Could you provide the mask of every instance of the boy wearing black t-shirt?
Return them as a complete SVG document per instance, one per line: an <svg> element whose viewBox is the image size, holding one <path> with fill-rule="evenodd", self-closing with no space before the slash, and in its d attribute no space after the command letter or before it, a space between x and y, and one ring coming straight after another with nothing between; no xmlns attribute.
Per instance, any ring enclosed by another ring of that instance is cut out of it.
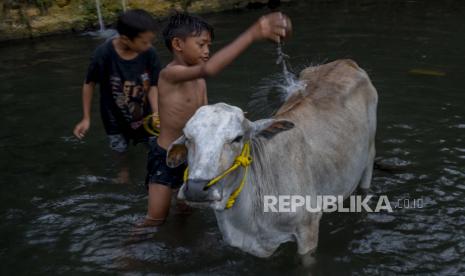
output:
<svg viewBox="0 0 465 276"><path fill-rule="evenodd" d="M105 42L97 47L92 58L82 90L83 118L74 128L74 135L80 139L84 138L90 126L90 115L93 92L96 84L100 84L100 111L106 133L109 139L110 148L118 153L125 153L131 139L135 143L147 141L149 135L143 128L143 118L153 112L154 116L158 115L157 93L157 86L158 76L161 69L160 63L152 44L155 37L156 22L150 14L142 10L130 10L118 17L117 24L118 36ZM127 169L123 169L119 176L119 181L127 183L128 177Z"/></svg>

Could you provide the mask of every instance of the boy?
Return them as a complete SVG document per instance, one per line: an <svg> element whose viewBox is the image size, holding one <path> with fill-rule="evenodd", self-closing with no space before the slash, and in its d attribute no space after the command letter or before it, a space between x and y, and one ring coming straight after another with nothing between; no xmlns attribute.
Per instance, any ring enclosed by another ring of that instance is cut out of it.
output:
<svg viewBox="0 0 465 276"><path fill-rule="evenodd" d="M280 13L274 13L262 17L234 41L209 58L210 54L209 48L213 37L213 30L211 26L200 18L185 14L177 14L171 17L169 22L163 33L166 46L173 54L173 61L166 66L160 73L158 85L159 93L160 135L149 153L147 182L149 191L148 210L144 225L159 225L163 223L168 214L172 189L178 189L182 184L185 164L175 168L169 168L166 163L166 152L170 144L180 136L185 125L198 108L208 103L205 77L216 75L235 59L253 42L262 39L270 39L277 42L288 34L291 29L290 20Z"/></svg>
<svg viewBox="0 0 465 276"><path fill-rule="evenodd" d="M97 48L90 64L82 91L83 113L83 119L74 127L74 135L80 139L84 138L90 126L90 116L92 96L96 83L100 83L100 112L111 149L123 159L130 140L134 140L134 144L147 141L149 135L142 126L143 118L152 111L157 114L158 110L157 97L157 86L158 76L161 69L157 55L151 44L155 37L156 22L150 14L143 10L130 10L118 17L116 26L119 36L108 40ZM129 178L127 168L123 167L116 182L127 182Z"/></svg>

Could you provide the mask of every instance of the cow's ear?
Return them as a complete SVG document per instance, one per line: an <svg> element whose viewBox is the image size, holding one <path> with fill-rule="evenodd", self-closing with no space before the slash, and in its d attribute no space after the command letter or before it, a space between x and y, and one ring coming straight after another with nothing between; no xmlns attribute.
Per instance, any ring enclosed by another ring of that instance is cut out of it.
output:
<svg viewBox="0 0 465 276"><path fill-rule="evenodd" d="M270 139L280 132L292 129L296 125L292 122L287 120L279 119L262 119L252 122L250 125L250 137L262 137Z"/></svg>
<svg viewBox="0 0 465 276"><path fill-rule="evenodd" d="M166 165L167 163L168 167L174 168L184 163L187 157L187 147L186 149L185 143L186 139L184 135L180 137L171 144L167 152Z"/></svg>

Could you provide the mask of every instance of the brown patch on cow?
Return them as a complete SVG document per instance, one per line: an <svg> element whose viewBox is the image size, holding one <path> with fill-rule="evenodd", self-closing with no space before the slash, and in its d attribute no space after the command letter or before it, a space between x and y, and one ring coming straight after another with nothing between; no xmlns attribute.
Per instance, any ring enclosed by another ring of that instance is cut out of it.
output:
<svg viewBox="0 0 465 276"><path fill-rule="evenodd" d="M294 127L294 123L284 120L279 120L281 121L276 121L271 124L270 126L265 129L261 131L259 135L264 137L268 139L272 138L272 137L281 132L284 131L291 129Z"/></svg>
<svg viewBox="0 0 465 276"><path fill-rule="evenodd" d="M173 145L169 151L167 156L166 163L169 167L173 168L178 166L182 164L186 159L187 155L187 149L185 145L175 144L177 145Z"/></svg>

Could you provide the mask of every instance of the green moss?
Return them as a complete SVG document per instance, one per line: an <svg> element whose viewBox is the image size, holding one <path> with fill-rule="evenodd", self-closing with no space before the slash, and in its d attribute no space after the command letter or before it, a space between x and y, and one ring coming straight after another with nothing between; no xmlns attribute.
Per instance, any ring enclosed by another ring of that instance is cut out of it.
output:
<svg viewBox="0 0 465 276"><path fill-rule="evenodd" d="M98 28L98 18L95 0L9 0L0 6L0 41L4 40L38 36L55 33L60 33L73 31L80 31L91 27ZM244 7L249 3L254 2L265 2L268 0L132 0L127 2L129 8L143 8L158 17L163 17L169 15L173 9L198 13L213 12ZM123 9L122 4L120 0L100 0L102 16L105 24L108 25L114 22ZM40 8L40 14L31 17L27 16L26 9L31 7Z"/></svg>

